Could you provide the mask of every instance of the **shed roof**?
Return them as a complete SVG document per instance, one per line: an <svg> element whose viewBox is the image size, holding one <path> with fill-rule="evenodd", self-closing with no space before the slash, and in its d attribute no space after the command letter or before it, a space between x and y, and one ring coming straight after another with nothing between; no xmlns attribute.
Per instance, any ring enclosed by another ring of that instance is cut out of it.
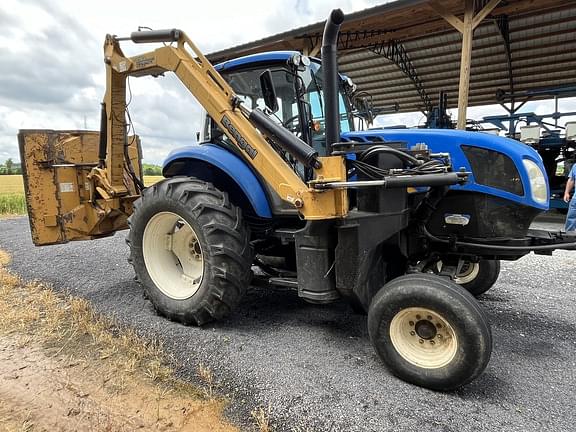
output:
<svg viewBox="0 0 576 432"><path fill-rule="evenodd" d="M437 103L439 90L447 91L449 108L457 106L462 36L432 6L433 0L399 0L347 15L339 37L339 70L353 79L359 90L371 92L376 108L387 108L398 102L402 112L424 110ZM474 31L469 107L498 103L497 90L521 92L551 87L576 86L576 0L502 0ZM253 53L274 50L295 50L319 56L324 21L213 53L207 56L213 63ZM441 6L456 16L463 16L465 3L460 0L442 0ZM475 0L475 10L481 10L489 0ZM545 95L537 95L534 99L550 98Z"/></svg>

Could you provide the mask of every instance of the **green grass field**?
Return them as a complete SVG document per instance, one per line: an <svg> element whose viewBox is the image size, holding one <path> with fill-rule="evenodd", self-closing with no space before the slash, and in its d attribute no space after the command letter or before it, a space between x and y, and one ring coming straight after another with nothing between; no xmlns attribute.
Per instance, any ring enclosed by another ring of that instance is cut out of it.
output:
<svg viewBox="0 0 576 432"><path fill-rule="evenodd" d="M26 213L26 206L24 194L23 180L21 175L2 175L0 178L0 216L7 215L20 215Z"/></svg>
<svg viewBox="0 0 576 432"><path fill-rule="evenodd" d="M24 193L23 179L21 175L0 175L0 216L19 215L26 214L26 205ZM144 176L144 185L149 186L157 182L163 178L162 176Z"/></svg>

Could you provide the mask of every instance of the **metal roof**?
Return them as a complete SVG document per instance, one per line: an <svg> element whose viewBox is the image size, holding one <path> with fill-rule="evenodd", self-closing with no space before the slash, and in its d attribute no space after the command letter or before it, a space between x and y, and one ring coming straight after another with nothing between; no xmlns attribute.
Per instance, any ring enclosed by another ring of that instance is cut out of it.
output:
<svg viewBox="0 0 576 432"><path fill-rule="evenodd" d="M448 93L448 107L457 107L462 37L432 6L433 0L399 0L348 15L341 29L339 41L339 56L340 72L352 78L360 91L368 91L374 97L374 105L379 108L387 108L398 102L402 112L424 110L437 103L438 94L441 89ZM576 85L576 0L502 0L474 31L469 106L475 106L499 103L495 93L499 90L519 92L549 87ZM272 50L295 50L319 56L324 21L211 54L207 57L213 62L219 62L240 56ZM445 10L457 16L463 16L464 5L462 0L442 0L441 5ZM479 12L489 0L474 0L474 7ZM533 99L550 98L543 95Z"/></svg>

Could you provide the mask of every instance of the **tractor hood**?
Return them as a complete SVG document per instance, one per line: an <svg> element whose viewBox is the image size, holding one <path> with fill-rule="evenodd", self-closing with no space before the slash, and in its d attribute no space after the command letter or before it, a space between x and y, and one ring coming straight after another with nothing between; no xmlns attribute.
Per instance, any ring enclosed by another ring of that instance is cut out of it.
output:
<svg viewBox="0 0 576 432"><path fill-rule="evenodd" d="M342 141L375 142L404 141L409 149L417 144L426 144L433 153L450 153L454 170L463 169L472 173L469 182L464 185L451 186L453 190L469 191L492 195L503 199L515 202L520 205L533 207L544 211L548 209L549 189L546 173L541 157L534 149L515 140L480 132L473 132L444 129L379 129L366 131L348 132L341 135Z"/></svg>

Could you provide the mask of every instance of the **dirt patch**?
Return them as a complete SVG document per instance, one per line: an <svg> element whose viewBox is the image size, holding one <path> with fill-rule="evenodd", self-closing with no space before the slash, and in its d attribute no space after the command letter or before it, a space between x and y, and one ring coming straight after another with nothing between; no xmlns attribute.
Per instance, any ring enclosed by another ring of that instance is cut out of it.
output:
<svg viewBox="0 0 576 432"><path fill-rule="evenodd" d="M169 361L157 343L141 339L128 329L120 328L112 321L94 313L84 300L56 295L51 289L39 283L24 283L3 268L9 261L8 255L0 250L0 430L17 431L129 431L133 430L178 431L205 431L226 432L239 430L221 418L225 402L214 398L211 373L204 368L198 377L210 376L210 381L203 390L175 378Z"/></svg>
<svg viewBox="0 0 576 432"><path fill-rule="evenodd" d="M55 357L48 355L45 348L29 342L22 346L22 337L3 337L0 343L0 423L9 422L15 429L52 431L59 430L69 431L88 430L125 431L135 430L224 431L237 430L219 419L223 404L215 401L206 401L180 396L177 389L152 385L135 377L124 378L120 388L110 381L118 378L115 372L92 361L59 354Z"/></svg>

